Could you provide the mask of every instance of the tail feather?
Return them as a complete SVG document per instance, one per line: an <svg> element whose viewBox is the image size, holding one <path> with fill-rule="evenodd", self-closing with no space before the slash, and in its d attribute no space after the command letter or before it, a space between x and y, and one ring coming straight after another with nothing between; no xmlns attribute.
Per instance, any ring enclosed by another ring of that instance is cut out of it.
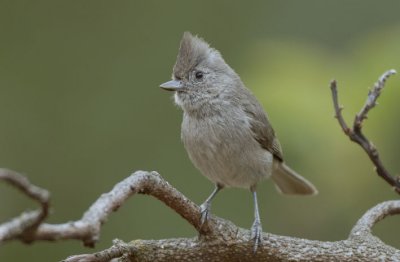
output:
<svg viewBox="0 0 400 262"><path fill-rule="evenodd" d="M285 194L310 195L314 195L318 193L318 192L314 185L310 182L298 174L284 163L282 162L275 162L274 165L275 167L271 178L274 181L277 188L280 193Z"/></svg>

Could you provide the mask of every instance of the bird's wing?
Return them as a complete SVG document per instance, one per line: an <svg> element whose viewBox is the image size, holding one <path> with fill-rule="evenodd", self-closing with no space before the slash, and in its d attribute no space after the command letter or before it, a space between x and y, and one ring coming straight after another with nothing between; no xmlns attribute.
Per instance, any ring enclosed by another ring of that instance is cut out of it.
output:
<svg viewBox="0 0 400 262"><path fill-rule="evenodd" d="M278 160L283 161L283 156L281 146L278 139L276 138L275 133L262 107L253 95L249 93L244 101L248 101L248 103L244 103L243 108L246 113L249 117L250 121L251 129L253 133L255 140L258 141L261 146L273 154L275 158L280 159Z"/></svg>

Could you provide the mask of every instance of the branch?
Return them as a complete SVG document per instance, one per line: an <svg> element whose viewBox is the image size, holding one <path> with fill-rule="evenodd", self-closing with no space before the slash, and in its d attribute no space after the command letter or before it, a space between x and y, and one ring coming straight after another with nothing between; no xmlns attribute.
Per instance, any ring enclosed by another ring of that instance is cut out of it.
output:
<svg viewBox="0 0 400 262"><path fill-rule="evenodd" d="M370 109L371 109L377 105L376 101L380 95L383 89L387 79L392 75L396 74L396 71L392 69L393 70L389 70L382 75L374 85L373 89L369 90L367 99L363 107L360 111L356 116L353 129L357 130L361 129L363 120L367 119L367 115Z"/></svg>
<svg viewBox="0 0 400 262"><path fill-rule="evenodd" d="M199 213L197 205L182 195L172 187L155 172L150 173L139 171L114 186L110 192L102 195L84 214L80 220L61 224L48 224L44 223L30 231L30 240L46 240L50 241L70 239L82 240L85 246L93 247L99 238L100 234L101 226L112 212L117 210L130 196L137 193L149 194L159 199L178 213L198 230L203 234L209 235L213 232L210 227L203 227L200 229ZM0 243L4 241L19 238L26 238L26 233L27 228L31 228L30 224L36 225L42 221L42 214L36 211L23 214L17 218L0 226ZM37 187L29 184L28 180L15 172L4 170L0 174L19 188L27 188L26 194L36 199L35 191ZM48 206L46 201L46 214Z"/></svg>
<svg viewBox="0 0 400 262"><path fill-rule="evenodd" d="M378 221L388 215L400 213L400 201L391 201L380 204L366 213L358 222L347 240L332 242L324 242L277 235L265 233L262 234L262 242L257 253L253 254L253 244L250 240L251 231L236 226L231 222L212 215L205 228L200 230L200 216L199 207L174 188L158 174L153 172L138 171L116 185L109 193L104 194L88 209L80 220L57 225L44 223L37 227L31 234L31 241L42 240L48 240L53 241L65 239L78 239L83 241L85 245L93 246L99 237L101 225L105 222L107 217L127 200L131 196L137 193L152 195L173 209L201 233L199 237L156 240L137 240L127 243L116 240L111 248L92 254L77 255L66 259L67 262L84 261L108 261L117 257L123 261L188 261L192 260L201 261L219 259L231 261L286 261L290 260L303 261L327 261L331 260L350 261L358 260L363 261L371 261L374 255L379 254L380 258L390 258L387 260L400 260L400 251L386 245L371 234L371 228ZM0 226L2 232L6 232L11 221ZM0 240L22 239L20 235L14 233L13 237ZM9 171L2 173L15 174L15 172ZM36 188L32 184L27 188Z"/></svg>
<svg viewBox="0 0 400 262"><path fill-rule="evenodd" d="M373 208L368 211L361 217L353 228L350 234L350 237L356 237L363 236L371 234L371 230L376 223L382 220L386 217L392 215L400 214L400 201L397 200L393 201L389 201L381 203L377 205Z"/></svg>
<svg viewBox="0 0 400 262"><path fill-rule="evenodd" d="M35 240L32 235L39 225L47 218L49 211L49 192L46 190L31 184L27 178L11 170L0 168L0 180L3 180L15 187L30 198L38 202L41 206L41 210L26 212L4 224L0 225L0 246L4 241L18 238L24 242L29 243Z"/></svg>
<svg viewBox="0 0 400 262"><path fill-rule="evenodd" d="M367 119L367 115L370 110L377 105L377 100L383 90L386 80L397 71L394 70L389 70L383 74L375 84L372 90L369 91L367 99L364 105L360 111L355 117L353 127L349 128L344 119L341 112L342 112L343 107L339 106L338 97L337 84L336 80L332 80L330 87L331 87L333 103L335 111L335 117L337 118L340 125L345 134L354 142L361 146L367 154L375 166L377 174L384 179L387 183L393 187L396 192L400 194L400 179L391 175L387 169L384 166L379 156L379 154L376 148L365 136L362 132L362 125L364 120Z"/></svg>
<svg viewBox="0 0 400 262"><path fill-rule="evenodd" d="M85 254L69 257L63 262L87 262L108 261L114 258L124 258L118 261L195 261L212 261L218 259L222 261L374 261L380 259L384 261L400 261L400 251L386 245L371 234L371 229L376 222L388 215L400 213L400 201L389 201L380 204L368 211L357 223L348 239L334 242L324 242L277 235L265 233L262 234L262 241L256 254L252 253L252 243L250 239L250 231L237 227L228 221L214 218L213 222L219 229L220 235L213 238L181 238L157 240L135 240L129 243L117 242L110 248L94 254Z"/></svg>
<svg viewBox="0 0 400 262"><path fill-rule="evenodd" d="M132 245L127 244L120 240L117 239L113 241L114 245L111 247L102 251L92 254L75 255L63 261L74 262L106 262L110 261L115 258L118 258L125 259L128 257L134 256L135 251L136 253L136 248Z"/></svg>

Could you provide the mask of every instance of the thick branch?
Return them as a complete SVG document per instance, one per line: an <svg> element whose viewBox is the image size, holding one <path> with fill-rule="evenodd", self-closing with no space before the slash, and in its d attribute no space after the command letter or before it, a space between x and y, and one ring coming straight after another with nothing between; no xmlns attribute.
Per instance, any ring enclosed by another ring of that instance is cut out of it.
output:
<svg viewBox="0 0 400 262"><path fill-rule="evenodd" d="M344 132L351 140L361 146L375 165L377 174L383 178L387 183L394 187L395 191L400 194L400 182L399 178L392 176L384 166L379 156L379 154L376 148L365 136L362 132L362 123L367 117L368 112L377 104L376 101L380 95L384 87L386 80L397 71L394 70L389 70L383 74L375 84L373 89L369 91L367 99L363 107L355 117L353 125L353 128L349 128L344 119L341 112L343 107L339 106L338 98L337 83L334 79L331 83L331 88L334 108L335 110L335 116Z"/></svg>
<svg viewBox="0 0 400 262"><path fill-rule="evenodd" d="M357 223L348 239L334 242L324 242L277 235L265 233L262 234L262 241L256 254L252 252L253 244L250 238L250 231L242 228L237 227L230 222L216 217L211 221L212 227L218 229L220 234L201 238L182 238L158 240L136 240L125 244L118 242L109 249L93 254L73 256L65 260L65 262L90 261L105 261L104 256L108 259L125 257L123 261L228 261L393 261L400 260L400 251L386 245L371 234L371 229L376 222L388 215L400 213L400 201L389 201L380 204L368 211ZM187 199L178 192L177 199ZM198 215L197 208L194 212ZM178 208L177 212L182 209Z"/></svg>
<svg viewBox="0 0 400 262"><path fill-rule="evenodd" d="M113 246L109 248L93 254L88 254L76 255L69 258L63 261L76 262L91 262L89 261L98 262L106 262L110 261L115 258L119 258L123 259L128 258L135 255L134 254L136 250L136 248L132 245L123 242L123 241L117 239L113 241L114 245Z"/></svg>

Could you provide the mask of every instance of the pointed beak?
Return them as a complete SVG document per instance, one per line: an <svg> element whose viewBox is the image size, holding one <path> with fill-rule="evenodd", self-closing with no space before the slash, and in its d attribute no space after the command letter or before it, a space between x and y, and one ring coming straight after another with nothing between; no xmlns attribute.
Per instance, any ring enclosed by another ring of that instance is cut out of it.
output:
<svg viewBox="0 0 400 262"><path fill-rule="evenodd" d="M183 85L181 81L173 80L166 82L160 85L160 87L166 90L171 91L178 91L182 89L183 87Z"/></svg>

